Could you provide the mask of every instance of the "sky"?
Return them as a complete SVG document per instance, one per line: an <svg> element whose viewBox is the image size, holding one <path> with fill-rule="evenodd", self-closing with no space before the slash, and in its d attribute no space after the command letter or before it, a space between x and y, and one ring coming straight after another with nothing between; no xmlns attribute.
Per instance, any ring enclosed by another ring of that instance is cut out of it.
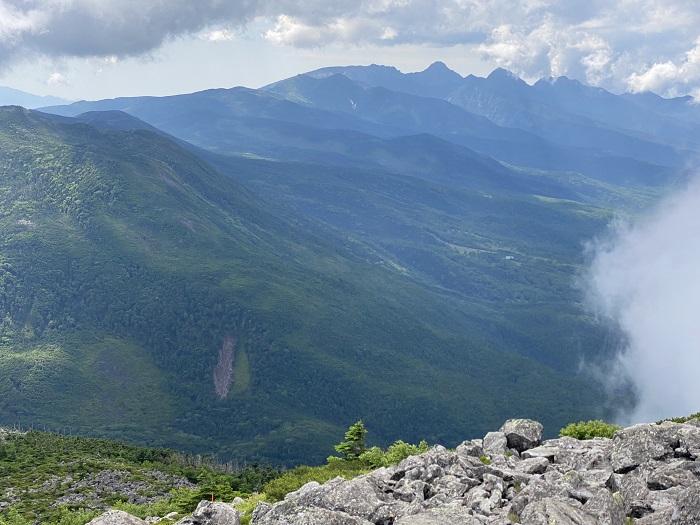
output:
<svg viewBox="0 0 700 525"><path fill-rule="evenodd" d="M462 75L484 76L497 67L505 67L528 81L564 75L617 93L627 91L653 91L665 96L700 95L700 5L694 0L443 0L0 0L0 84L40 95L54 95L72 100L144 95L164 95L240 85L254 88L320 67L335 65L392 65L405 72L420 71L438 59Z"/></svg>

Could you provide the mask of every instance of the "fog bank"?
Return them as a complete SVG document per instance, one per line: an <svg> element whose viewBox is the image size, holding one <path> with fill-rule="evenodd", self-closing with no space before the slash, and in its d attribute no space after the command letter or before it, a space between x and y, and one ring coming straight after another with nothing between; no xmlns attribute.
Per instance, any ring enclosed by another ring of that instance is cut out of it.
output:
<svg viewBox="0 0 700 525"><path fill-rule="evenodd" d="M621 423L628 424L690 414L700 411L700 182L696 181L678 194L664 201L657 209L630 225L616 225L606 239L599 240L592 245L594 256L586 280L591 304L600 315L619 325L627 339L615 362L606 367L608 381L615 383L629 378L638 395L638 402L631 413L621 415Z"/></svg>

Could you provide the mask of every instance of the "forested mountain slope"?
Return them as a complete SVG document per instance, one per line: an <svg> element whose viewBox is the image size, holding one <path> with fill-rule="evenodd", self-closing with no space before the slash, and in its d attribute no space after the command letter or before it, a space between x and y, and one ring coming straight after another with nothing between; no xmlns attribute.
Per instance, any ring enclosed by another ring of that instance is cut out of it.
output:
<svg viewBox="0 0 700 525"><path fill-rule="evenodd" d="M538 416L554 429L571 420L598 415L605 406L602 392L586 378L573 376L575 356L607 335L584 315L568 282L581 260L576 243L602 228L611 212L603 207L551 197L456 188L423 179L368 171L238 159L218 159L218 170L171 140L146 130L103 131L79 121L58 122L14 106L0 109L0 398L0 423L71 430L240 458L266 458L278 462L318 461L348 422L364 418L381 443L397 436L451 443L468 432L479 434L510 415ZM578 194L553 176L542 188ZM560 324L546 335L539 332L555 310ZM615 196L615 191L588 181L595 192ZM514 177L513 172L494 170L492 176ZM276 182L290 187L282 199ZM615 197L630 200L629 192Z"/></svg>

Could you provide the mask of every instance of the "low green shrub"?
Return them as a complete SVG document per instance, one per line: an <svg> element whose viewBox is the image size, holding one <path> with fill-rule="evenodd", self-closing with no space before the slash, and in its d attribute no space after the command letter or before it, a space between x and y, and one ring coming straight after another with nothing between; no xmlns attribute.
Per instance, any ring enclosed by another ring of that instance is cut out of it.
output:
<svg viewBox="0 0 700 525"><path fill-rule="evenodd" d="M251 520L253 511L258 503L267 501L267 496L265 493L257 494L257 493L248 497L242 502L237 504L236 507L240 514L240 521L241 525L249 525Z"/></svg>
<svg viewBox="0 0 700 525"><path fill-rule="evenodd" d="M322 483L339 476L345 479L351 479L359 475L367 473L372 470L365 462L357 460L344 460L340 458L329 458L329 464L316 467L302 466L294 468L281 476L268 482L265 486L263 491L267 496L268 502L273 502L282 500L286 494L297 490L305 484L311 481L315 481Z"/></svg>
<svg viewBox="0 0 700 525"><path fill-rule="evenodd" d="M422 441L417 445L407 443L401 440L397 440L394 444L388 447L386 451L376 446L371 448L362 454L359 459L373 468L377 468L386 467L398 464L404 459L411 456L420 454L428 451L429 447L426 441Z"/></svg>
<svg viewBox="0 0 700 525"><path fill-rule="evenodd" d="M578 423L572 423L563 428L559 432L559 436L562 437L569 436L581 440L591 439L595 437L602 437L611 438L617 430L620 430L620 426L606 423L601 420L591 420L586 422L582 421Z"/></svg>

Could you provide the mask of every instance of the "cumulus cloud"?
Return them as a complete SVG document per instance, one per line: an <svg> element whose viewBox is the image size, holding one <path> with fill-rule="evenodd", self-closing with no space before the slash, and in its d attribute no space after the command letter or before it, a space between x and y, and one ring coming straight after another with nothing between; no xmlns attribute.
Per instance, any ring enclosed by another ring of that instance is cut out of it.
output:
<svg viewBox="0 0 700 525"><path fill-rule="evenodd" d="M222 42L231 41L235 39L235 33L230 29L226 28L208 32L203 36L208 40L214 42Z"/></svg>
<svg viewBox="0 0 700 525"><path fill-rule="evenodd" d="M700 395L700 324L696 316L700 309L700 244L700 183L696 181L680 194L666 201L646 219L625 227L619 226L611 237L596 244L596 255L588 277L592 303L600 314L618 325L626 337L626 343L615 365L607 369L621 371L622 375L612 374L609 378L614 381L630 380L638 396L636 408L622 423L650 421L697 412Z"/></svg>
<svg viewBox="0 0 700 525"><path fill-rule="evenodd" d="M675 95L687 93L689 88L696 88L700 82L700 39L698 37L693 48L685 53L677 63L671 60L660 63L655 63L647 69L639 73L632 73L628 79L629 90L634 92L647 91L660 92Z"/></svg>
<svg viewBox="0 0 700 525"><path fill-rule="evenodd" d="M434 46L475 45L482 57L510 69L527 79L565 75L614 90L655 90L667 94L690 92L700 86L698 35L700 16L695 0L590 0L583 2L556 0L199 0L27 0L0 0L0 66L31 54L53 57L92 56L136 56L151 52L169 40L196 34L213 41L226 41L251 23L266 25L261 37L274 44L307 47L335 44L381 46L407 44Z"/></svg>
<svg viewBox="0 0 700 525"><path fill-rule="evenodd" d="M64 75L58 72L55 72L48 77L47 84L53 86L61 85L66 86L70 84L69 79Z"/></svg>

